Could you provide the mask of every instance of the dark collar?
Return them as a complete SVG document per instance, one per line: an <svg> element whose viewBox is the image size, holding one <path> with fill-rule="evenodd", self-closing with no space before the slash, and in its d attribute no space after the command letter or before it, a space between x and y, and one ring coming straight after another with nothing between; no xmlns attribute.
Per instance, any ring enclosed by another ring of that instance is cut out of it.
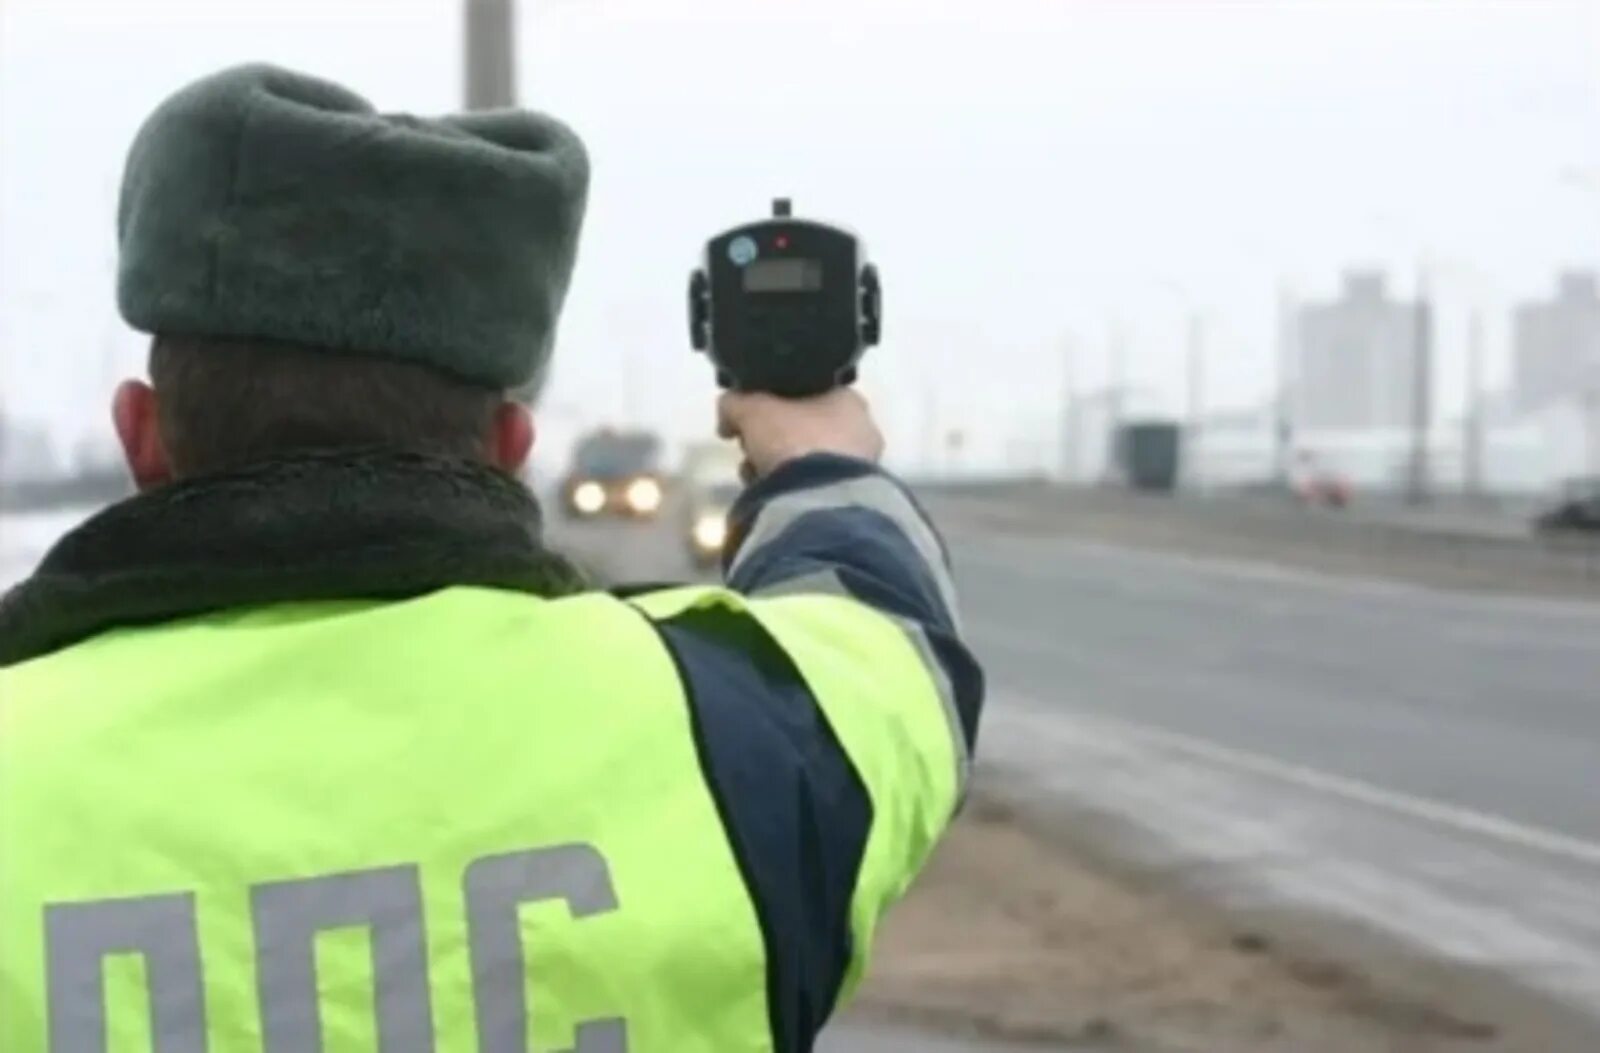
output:
<svg viewBox="0 0 1600 1053"><path fill-rule="evenodd" d="M498 471L467 462L391 453L339 451L286 458L231 473L176 483L109 507L60 540L33 575L0 600L0 666L36 657L114 626L159 621L233 607L301 600L408 597L453 585L493 586L544 595L568 594L585 587L579 571L542 547L539 506L526 488Z"/></svg>

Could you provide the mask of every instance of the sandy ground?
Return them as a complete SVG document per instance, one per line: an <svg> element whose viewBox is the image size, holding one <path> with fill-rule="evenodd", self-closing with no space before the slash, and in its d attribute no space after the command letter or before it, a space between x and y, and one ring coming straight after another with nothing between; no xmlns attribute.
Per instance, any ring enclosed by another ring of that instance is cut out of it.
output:
<svg viewBox="0 0 1600 1053"><path fill-rule="evenodd" d="M858 999L857 1012L890 1021L1052 1047L1079 1046L1160 1053L1483 1053L1515 1050L1542 1053L1571 1047L1545 1034L1536 1009L1513 1010L1461 988L1438 1001L1404 993L1359 966L1293 950L1276 938L1242 927L1169 887L1121 873L990 794L974 800L909 896L892 914L881 934L871 974Z"/></svg>

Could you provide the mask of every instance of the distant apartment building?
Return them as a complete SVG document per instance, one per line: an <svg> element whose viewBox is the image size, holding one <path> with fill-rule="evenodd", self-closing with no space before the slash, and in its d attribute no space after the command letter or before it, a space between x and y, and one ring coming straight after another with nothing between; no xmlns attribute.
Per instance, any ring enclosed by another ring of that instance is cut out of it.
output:
<svg viewBox="0 0 1600 1053"><path fill-rule="evenodd" d="M1575 271L1561 274L1554 299L1519 304L1514 316L1512 389L1516 408L1521 412L1535 411L1554 402L1582 397L1593 398L1600 390L1600 283L1594 273Z"/></svg>
<svg viewBox="0 0 1600 1053"><path fill-rule="evenodd" d="M1296 372L1293 409L1297 430L1358 430L1407 428L1413 421L1418 312L1416 303L1390 299L1382 273L1352 272L1346 275L1339 299L1305 304L1298 312L1294 326Z"/></svg>

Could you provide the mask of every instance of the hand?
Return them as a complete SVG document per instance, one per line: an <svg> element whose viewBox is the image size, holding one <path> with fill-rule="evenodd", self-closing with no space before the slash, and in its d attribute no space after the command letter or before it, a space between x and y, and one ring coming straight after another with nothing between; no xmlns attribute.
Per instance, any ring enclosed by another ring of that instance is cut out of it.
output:
<svg viewBox="0 0 1600 1053"><path fill-rule="evenodd" d="M832 453L876 462L882 455L884 442L864 398L851 388L839 388L818 396L802 399L786 399L762 393L727 392L718 403L718 432L722 437L739 440L746 458L746 476L765 476L786 462L814 453Z"/></svg>

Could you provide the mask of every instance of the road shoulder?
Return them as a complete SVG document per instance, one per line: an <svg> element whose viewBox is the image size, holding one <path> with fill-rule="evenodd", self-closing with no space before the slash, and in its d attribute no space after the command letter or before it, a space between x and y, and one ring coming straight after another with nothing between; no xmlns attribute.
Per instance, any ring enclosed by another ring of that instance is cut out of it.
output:
<svg viewBox="0 0 1600 1053"><path fill-rule="evenodd" d="M1397 583L1471 592L1600 600L1600 539L1582 536L1545 539L1488 536L1392 525L1334 511L1300 508L1286 501L1242 497L1140 494L1109 488L1068 488L1042 484L963 494L929 492L923 498L947 533L1040 538L1069 538L1126 548L1309 572L1334 578Z"/></svg>
<svg viewBox="0 0 1600 1053"><path fill-rule="evenodd" d="M1180 1050L1237 1053L1501 1053L1593 1050L1594 1033L1567 1032L1543 1001L1513 992L1497 979L1414 959L1375 939L1332 938L1319 919L1286 912L1251 912L1223 907L1196 890L1185 874L1135 861L1096 817L1040 807L1036 795L1018 792L1002 773L987 772L973 801L912 892L886 923L858 1009L878 1019L982 1039L1015 1041L1054 1048L1107 1047L1151 1053Z"/></svg>

